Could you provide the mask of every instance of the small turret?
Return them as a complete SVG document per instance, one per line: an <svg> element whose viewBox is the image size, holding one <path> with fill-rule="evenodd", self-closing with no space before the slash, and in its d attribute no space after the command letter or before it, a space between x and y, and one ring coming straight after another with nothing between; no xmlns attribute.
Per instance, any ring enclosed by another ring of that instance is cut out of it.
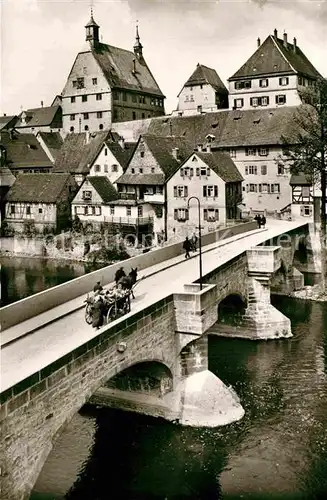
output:
<svg viewBox="0 0 327 500"><path fill-rule="evenodd" d="M95 46L98 42L99 44L99 25L94 21L93 14L93 10L91 7L91 15L90 20L85 27L86 29L86 41L89 41L92 46Z"/></svg>
<svg viewBox="0 0 327 500"><path fill-rule="evenodd" d="M136 26L136 41L134 45L134 52L137 57L139 59L143 57L143 51L142 53L143 47L141 43L138 29L138 23Z"/></svg>

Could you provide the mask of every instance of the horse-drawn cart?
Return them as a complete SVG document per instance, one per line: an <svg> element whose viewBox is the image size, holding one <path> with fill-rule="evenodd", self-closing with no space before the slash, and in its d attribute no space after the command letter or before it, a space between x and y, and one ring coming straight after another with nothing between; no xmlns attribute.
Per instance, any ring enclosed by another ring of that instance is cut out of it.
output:
<svg viewBox="0 0 327 500"><path fill-rule="evenodd" d="M123 276L116 285L121 287L118 293L113 291L105 290L88 295L85 301L86 305L85 312L85 319L88 324L92 324L95 316L96 318L99 314L102 317L100 323L108 323L129 312L131 308L131 297L135 299L133 291L135 287L141 280L137 280L137 268L131 271L128 276Z"/></svg>
<svg viewBox="0 0 327 500"><path fill-rule="evenodd" d="M130 291L128 291L124 297L113 297L107 298L105 294L104 295L100 294L95 297L93 295L92 297L88 296L85 301L86 302L85 315L85 319L88 324L92 324L93 320L93 314L95 306L97 300L102 300L102 314L106 323L108 323L129 312L130 310Z"/></svg>

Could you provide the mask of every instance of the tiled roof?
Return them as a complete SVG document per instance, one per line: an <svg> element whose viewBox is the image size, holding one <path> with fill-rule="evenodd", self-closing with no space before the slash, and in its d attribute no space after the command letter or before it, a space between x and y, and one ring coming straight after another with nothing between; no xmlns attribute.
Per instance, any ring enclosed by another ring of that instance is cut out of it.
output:
<svg viewBox="0 0 327 500"><path fill-rule="evenodd" d="M142 136L142 137L165 175L166 180L172 176L183 162L193 150L193 145L183 137L171 136L166 137L146 134ZM173 155L173 148L178 148L178 161Z"/></svg>
<svg viewBox="0 0 327 500"><path fill-rule="evenodd" d="M151 120L148 130L148 134L163 136L173 134L185 138L193 147L205 143L205 139L208 134L215 136L214 147L227 147L282 144L282 136L296 138L299 131L298 121L293 118L307 107L303 106L286 107L273 109L235 110L222 110L217 112L181 117L176 116L155 118Z"/></svg>
<svg viewBox="0 0 327 500"><path fill-rule="evenodd" d="M124 174L115 182L118 184L125 184L146 185L163 185L165 182L165 176L162 174Z"/></svg>
<svg viewBox="0 0 327 500"><path fill-rule="evenodd" d="M269 35L266 39L254 53L246 62L229 80L273 74L292 73L298 73L316 78L321 76L320 74L306 57L297 45L295 52L293 44L289 43L284 48L284 41Z"/></svg>
<svg viewBox="0 0 327 500"><path fill-rule="evenodd" d="M15 177L7 166L1 166L0 169L0 187L9 186L10 186L14 183L16 178Z"/></svg>
<svg viewBox="0 0 327 500"><path fill-rule="evenodd" d="M223 91L227 93L228 91L215 70L213 69L198 63L197 67L190 77L183 86L193 86L203 84L209 84L217 91Z"/></svg>
<svg viewBox="0 0 327 500"><path fill-rule="evenodd" d="M52 167L53 165L39 143L34 134L21 134L17 132L12 133L5 131L1 131L1 138L0 143L5 147L7 154L8 165L11 170L17 168L40 167Z"/></svg>
<svg viewBox="0 0 327 500"><path fill-rule="evenodd" d="M12 116L0 116L0 130L7 127L9 124L12 128L16 122L18 118L18 117L14 115ZM11 122L13 123L10 123Z"/></svg>
<svg viewBox="0 0 327 500"><path fill-rule="evenodd" d="M211 152L195 152L196 155L202 160L225 182L238 182L244 180L238 169L233 161L228 154L218 151L213 151Z"/></svg>
<svg viewBox="0 0 327 500"><path fill-rule="evenodd" d="M111 141L106 141L106 145L110 150L124 170L125 170L128 164L130 159L133 154L137 143L133 142L134 143L126 142L125 143L124 149L121 147L119 143Z"/></svg>
<svg viewBox="0 0 327 500"><path fill-rule="evenodd" d="M20 114L19 119L16 125L16 128L48 126L52 125L55 118L59 123L54 124L54 128L59 128L62 126L61 113L61 107L57 105L58 106L53 106L45 107L30 109L24 111ZM21 119L22 113L26 113L26 123L24 124Z"/></svg>
<svg viewBox="0 0 327 500"><path fill-rule="evenodd" d="M86 143L87 133L76 133L68 134L65 139L62 147L55 161L55 165L52 172L69 172L75 174L88 174L91 166L103 146L103 142L108 138L109 131L103 131L101 132L93 133L89 135L89 142Z"/></svg>
<svg viewBox="0 0 327 500"><path fill-rule="evenodd" d="M92 48L92 53L102 70L111 88L127 89L144 92L163 97L163 95L157 83L143 58L138 58L133 52L106 44L100 43ZM135 73L133 72L134 64L135 59Z"/></svg>
<svg viewBox="0 0 327 500"><path fill-rule="evenodd" d="M37 135L42 138L42 139L52 155L54 159L55 158L57 157L61 148L63 144L63 140L59 132L44 132L40 131Z"/></svg>
<svg viewBox="0 0 327 500"><path fill-rule="evenodd" d="M19 174L14 184L9 191L6 196L7 201L12 202L51 203L55 203L62 192L66 184L70 178L70 174L52 174L41 173L37 174Z"/></svg>
<svg viewBox="0 0 327 500"><path fill-rule="evenodd" d="M118 199L118 194L116 190L112 184L106 176L88 176L87 178L88 180L100 196L104 203Z"/></svg>
<svg viewBox="0 0 327 500"><path fill-rule="evenodd" d="M303 173L301 173L297 175L292 174L290 180L290 185L296 185L311 186L312 184L312 180L311 180Z"/></svg>

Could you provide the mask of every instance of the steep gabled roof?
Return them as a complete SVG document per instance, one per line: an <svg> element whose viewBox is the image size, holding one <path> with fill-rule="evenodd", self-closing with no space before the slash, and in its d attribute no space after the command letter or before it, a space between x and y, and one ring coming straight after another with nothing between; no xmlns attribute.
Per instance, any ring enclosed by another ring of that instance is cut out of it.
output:
<svg viewBox="0 0 327 500"><path fill-rule="evenodd" d="M312 184L312 179L308 178L310 177L306 175L303 173L296 174L298 175L292 174L291 176L289 184L295 186L295 185L306 186L311 186Z"/></svg>
<svg viewBox="0 0 327 500"><path fill-rule="evenodd" d="M59 120L59 124L55 124L55 128L59 128L61 125L61 107L57 105L55 106L43 107L39 108L29 109L21 113L18 120L16 124L16 128L33 127L48 126L52 125L55 118ZM22 113L25 113L26 117L26 123L22 123ZM58 113L59 117L57 115Z"/></svg>
<svg viewBox="0 0 327 500"><path fill-rule="evenodd" d="M93 163L100 151L103 145L103 142L108 138L109 131L103 131L101 132L93 133L89 135L89 141L87 144L87 133L76 133L68 134L65 139L62 147L55 161L53 172L69 172L73 174L88 174Z"/></svg>
<svg viewBox="0 0 327 500"><path fill-rule="evenodd" d="M6 149L8 165L10 169L34 167L52 167L53 165L38 141L34 134L27 133L21 134L17 132L10 132L2 130L0 142Z"/></svg>
<svg viewBox="0 0 327 500"><path fill-rule="evenodd" d="M57 173L55 174L40 173L36 174L19 174L15 182L9 191L6 196L6 200L10 202L50 203L55 203L61 194L66 184L70 179L70 174L63 174Z"/></svg>
<svg viewBox="0 0 327 500"><path fill-rule="evenodd" d="M193 86L204 84L209 84L217 91L223 91L227 93L229 92L218 75L215 69L210 68L204 65L198 63L196 68L184 85L184 87Z"/></svg>
<svg viewBox="0 0 327 500"><path fill-rule="evenodd" d="M7 116L3 115L5 116L0 116L0 130L7 128L13 128L16 123L18 119L19 118L15 115L11 116Z"/></svg>
<svg viewBox="0 0 327 500"><path fill-rule="evenodd" d="M211 152L195 152L193 153L202 160L225 182L240 182L244 180L238 169L229 154L224 153L220 151L213 151Z"/></svg>
<svg viewBox="0 0 327 500"><path fill-rule="evenodd" d="M315 68L303 53L299 47L294 48L294 44L287 43L285 48L284 41L273 36L269 35L266 39L257 49L254 53L237 72L227 80L236 80L241 78L261 76L272 74L299 73L314 78L318 78L322 76Z"/></svg>
<svg viewBox="0 0 327 500"><path fill-rule="evenodd" d="M164 97L157 83L143 58L139 58L132 52L124 49L101 43L99 43L92 47L92 52L111 88L134 90L140 92L146 92L157 96ZM134 60L135 62L135 73L134 70Z"/></svg>
<svg viewBox="0 0 327 500"><path fill-rule="evenodd" d="M63 140L59 132L44 132L42 131L38 132L37 137L39 137L42 139L52 155L54 159L55 158L57 157L63 144Z"/></svg>
<svg viewBox="0 0 327 500"><path fill-rule="evenodd" d="M105 144L115 157L124 170L125 170L129 162L129 161L133 154L137 143L135 142L125 142L124 144L124 148L122 148L120 144L118 142L110 141L106 141Z"/></svg>
<svg viewBox="0 0 327 500"><path fill-rule="evenodd" d="M116 190L112 184L106 176L88 176L87 178L90 183L101 197L104 203L110 202L119 198L118 194Z"/></svg>
<svg viewBox="0 0 327 500"><path fill-rule="evenodd" d="M187 157L193 149L193 145L184 138L183 137L171 136L166 137L151 135L143 135L142 137L165 175L166 180L172 175L174 174L181 164ZM173 149L178 147L178 160L173 155Z"/></svg>

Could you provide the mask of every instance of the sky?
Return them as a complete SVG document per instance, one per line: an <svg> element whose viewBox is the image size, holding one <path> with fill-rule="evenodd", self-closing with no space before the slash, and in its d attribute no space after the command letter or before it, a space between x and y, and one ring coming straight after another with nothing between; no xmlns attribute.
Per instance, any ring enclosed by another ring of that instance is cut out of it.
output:
<svg viewBox="0 0 327 500"><path fill-rule="evenodd" d="M137 19L144 56L159 86L166 97L165 106L167 114L177 107L177 95L199 62L215 69L224 82L256 51L258 36L262 41L277 28L280 38L285 31L290 42L296 36L298 45L322 75L327 77L327 0L164 0L93 0L94 18L100 26L100 36L105 43L132 50L135 39L135 27ZM1 48L0 113L15 114L29 108L51 105L55 96L61 93L77 53L85 48L85 25L90 17L90 0L0 0L1 30Z"/></svg>

